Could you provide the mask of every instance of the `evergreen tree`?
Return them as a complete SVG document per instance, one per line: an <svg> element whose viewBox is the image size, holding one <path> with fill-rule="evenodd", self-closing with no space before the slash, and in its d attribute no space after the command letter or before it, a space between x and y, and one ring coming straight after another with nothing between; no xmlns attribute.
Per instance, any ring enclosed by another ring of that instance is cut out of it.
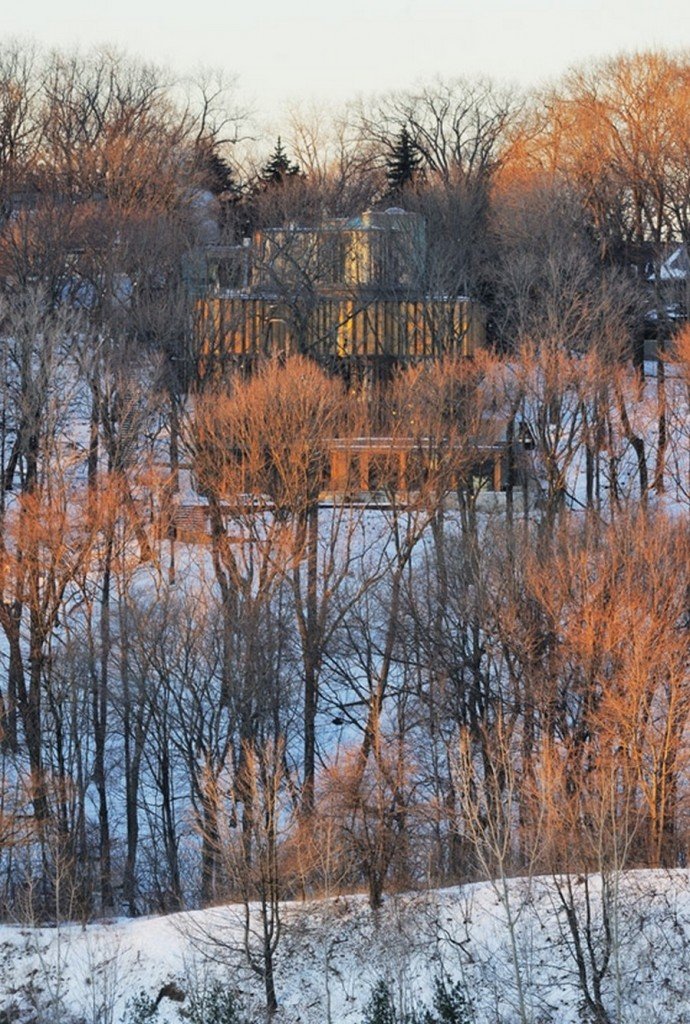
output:
<svg viewBox="0 0 690 1024"><path fill-rule="evenodd" d="M364 1019L363 1024L397 1024L395 1010L388 986L382 978L374 987L364 1011Z"/></svg>
<svg viewBox="0 0 690 1024"><path fill-rule="evenodd" d="M238 189L232 168L225 158L220 155L216 143L210 139L203 139L196 143L196 163L203 186L217 196L236 194Z"/></svg>
<svg viewBox="0 0 690 1024"><path fill-rule="evenodd" d="M436 977L434 983L434 1013L427 1011L424 1020L424 1024L471 1024L473 1017L472 1008L464 986L460 981L453 983L440 977Z"/></svg>
<svg viewBox="0 0 690 1024"><path fill-rule="evenodd" d="M278 136L276 147L268 161L261 170L260 179L265 186L282 184L288 179L300 176L301 172L297 164L290 161L282 144L281 136Z"/></svg>
<svg viewBox="0 0 690 1024"><path fill-rule="evenodd" d="M406 126L403 126L387 161L386 166L388 186L388 196L392 198L400 195L405 188L414 184L418 176L421 164L421 156Z"/></svg>

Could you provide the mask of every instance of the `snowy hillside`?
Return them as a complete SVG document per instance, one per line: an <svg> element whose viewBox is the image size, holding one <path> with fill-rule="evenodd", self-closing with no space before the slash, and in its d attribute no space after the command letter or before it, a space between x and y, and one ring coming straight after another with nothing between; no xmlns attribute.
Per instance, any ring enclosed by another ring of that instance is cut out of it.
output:
<svg viewBox="0 0 690 1024"><path fill-rule="evenodd" d="M568 1023L595 1019L590 1002L599 998L610 1022L680 1024L690 1019L690 995L686 981L690 965L690 872L638 872L607 880L603 893L600 879L543 879L481 884L389 899L377 918L360 895L283 906L284 931L278 950L277 983L280 1024L359 1024L375 983L385 980L401 1017L431 1003L435 978L462 984L469 1007L467 1020L483 1024L518 1021ZM243 949L242 906L165 917L38 929L7 925L0 930L0 1020L100 1024L147 1019L168 1023L183 1020L186 1006L216 978L239 995L247 1022L263 1020L260 982L249 974ZM176 999L163 996L153 1017L137 1016L133 998L142 994L154 1001L165 987ZM212 1016L200 1016L206 1024L215 1024ZM577 968L579 948L584 974Z"/></svg>

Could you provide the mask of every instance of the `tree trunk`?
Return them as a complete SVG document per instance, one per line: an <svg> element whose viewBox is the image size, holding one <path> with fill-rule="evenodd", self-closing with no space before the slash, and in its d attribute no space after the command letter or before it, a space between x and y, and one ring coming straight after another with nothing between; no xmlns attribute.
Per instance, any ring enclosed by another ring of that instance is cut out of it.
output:
<svg viewBox="0 0 690 1024"><path fill-rule="evenodd" d="M111 865L111 853L105 756L107 729L109 673L109 664L111 640L110 625L110 600L113 540L111 527L109 527L106 549L100 607L100 637L101 643L100 664L93 696L94 742L94 780L98 794L100 884L102 910L107 913L113 908Z"/></svg>
<svg viewBox="0 0 690 1024"><path fill-rule="evenodd" d="M318 566L318 506L313 504L308 511L306 539L307 545L307 578L306 627L304 641L304 670L305 674L304 709L304 745L302 811L308 815L313 813L316 751L316 719L318 707L318 669L317 662L318 640L317 634Z"/></svg>

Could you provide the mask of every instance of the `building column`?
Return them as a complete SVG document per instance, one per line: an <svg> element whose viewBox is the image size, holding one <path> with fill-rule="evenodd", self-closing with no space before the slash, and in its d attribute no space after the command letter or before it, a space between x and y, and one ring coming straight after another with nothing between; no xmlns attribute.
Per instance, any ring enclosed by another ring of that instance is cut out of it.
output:
<svg viewBox="0 0 690 1024"><path fill-rule="evenodd" d="M502 490L502 452L498 452L494 455L493 478L493 490L497 492Z"/></svg>
<svg viewBox="0 0 690 1024"><path fill-rule="evenodd" d="M363 450L359 452L359 477L360 491L369 492L369 475L370 453Z"/></svg>

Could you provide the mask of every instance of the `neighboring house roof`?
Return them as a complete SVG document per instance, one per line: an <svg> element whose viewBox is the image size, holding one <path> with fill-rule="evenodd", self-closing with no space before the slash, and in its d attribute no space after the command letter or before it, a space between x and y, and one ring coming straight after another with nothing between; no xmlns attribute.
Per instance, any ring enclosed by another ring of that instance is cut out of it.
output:
<svg viewBox="0 0 690 1024"><path fill-rule="evenodd" d="M664 282L673 281L682 281L690 279L690 259L685 245L680 245L674 249L670 256L661 264L658 277L660 281ZM656 281L656 274L653 273L649 275L649 281Z"/></svg>

